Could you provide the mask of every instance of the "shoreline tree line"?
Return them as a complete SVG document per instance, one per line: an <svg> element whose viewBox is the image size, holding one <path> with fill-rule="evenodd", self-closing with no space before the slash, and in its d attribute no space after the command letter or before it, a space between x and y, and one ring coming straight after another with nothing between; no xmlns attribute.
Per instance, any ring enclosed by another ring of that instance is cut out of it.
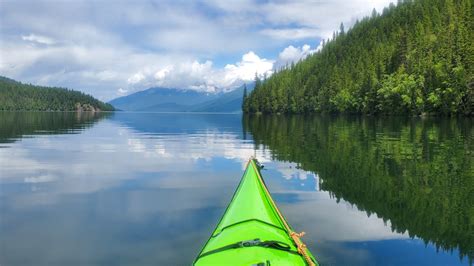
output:
<svg viewBox="0 0 474 266"><path fill-rule="evenodd" d="M472 116L474 112L474 7L472 0L405 0L386 7L380 15L374 10L371 16L356 22L352 28L346 32L342 23L339 31L335 32L331 40L324 41L321 49L303 60L279 70L269 78L261 80L257 77L255 89L244 99L243 111L247 113L310 113L314 112L407 115L433 114L442 115L463 115Z"/></svg>
<svg viewBox="0 0 474 266"><path fill-rule="evenodd" d="M0 77L0 111L113 111L115 110L113 106L98 100L91 96L81 92L62 88L38 86L21 83L5 77Z"/></svg>

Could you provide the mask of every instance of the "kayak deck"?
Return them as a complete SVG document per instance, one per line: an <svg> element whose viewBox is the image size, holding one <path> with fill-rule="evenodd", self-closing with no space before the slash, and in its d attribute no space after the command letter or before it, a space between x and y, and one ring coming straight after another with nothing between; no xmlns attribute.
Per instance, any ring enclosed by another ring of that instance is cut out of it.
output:
<svg viewBox="0 0 474 266"><path fill-rule="evenodd" d="M317 265L314 258L305 246L300 247L300 252L295 242L293 232L277 208L260 175L258 163L251 159L229 205L215 230L195 261L193 265ZM306 253L307 260L301 253Z"/></svg>

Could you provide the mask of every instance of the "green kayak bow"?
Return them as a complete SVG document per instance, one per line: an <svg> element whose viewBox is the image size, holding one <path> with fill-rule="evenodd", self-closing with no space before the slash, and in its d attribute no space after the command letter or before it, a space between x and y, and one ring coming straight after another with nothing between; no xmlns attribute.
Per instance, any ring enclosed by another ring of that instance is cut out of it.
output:
<svg viewBox="0 0 474 266"><path fill-rule="evenodd" d="M255 159L249 159L245 172L235 193L223 216L211 236L194 262L195 266L208 265L257 265L261 266L272 265L318 265L313 256L300 239L303 234L296 234L288 224L278 209L266 187L260 173L260 166Z"/></svg>

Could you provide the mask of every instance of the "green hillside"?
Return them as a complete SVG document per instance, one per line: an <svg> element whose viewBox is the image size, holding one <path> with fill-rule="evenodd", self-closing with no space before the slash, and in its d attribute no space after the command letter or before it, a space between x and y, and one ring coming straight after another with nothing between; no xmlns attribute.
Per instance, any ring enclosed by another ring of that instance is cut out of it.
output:
<svg viewBox="0 0 474 266"><path fill-rule="evenodd" d="M474 115L474 41L474 5L472 0L417 0L413 1L400 1L396 6L392 4L380 14L374 11L372 15L356 23L349 31L345 32L343 24L330 41L326 42L321 50L301 62L281 70L266 80L257 82L256 88L246 100L243 108L245 112L285 113L334 112L380 114L421 114L426 113L452 115L458 114L467 115Z"/></svg>
<svg viewBox="0 0 474 266"><path fill-rule="evenodd" d="M0 111L57 111L113 111L114 107L111 105L100 101L91 96L78 91L75 91L62 88L37 86L28 84L25 84L0 76Z"/></svg>

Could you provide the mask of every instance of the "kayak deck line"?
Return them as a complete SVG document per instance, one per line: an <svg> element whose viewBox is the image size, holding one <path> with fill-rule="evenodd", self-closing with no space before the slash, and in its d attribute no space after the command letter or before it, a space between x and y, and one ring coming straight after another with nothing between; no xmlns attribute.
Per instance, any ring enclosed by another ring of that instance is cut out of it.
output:
<svg viewBox="0 0 474 266"><path fill-rule="evenodd" d="M283 265L317 266L317 262L300 238L304 233L299 234L293 231L277 207L270 194L260 173L261 166L255 158L251 157L247 163L244 173L224 213L213 232L192 264L197 266L206 265Z"/></svg>
<svg viewBox="0 0 474 266"><path fill-rule="evenodd" d="M268 196L268 198L271 202L274 207L275 210L278 214L280 218L283 222L285 226L288 231L290 236L293 240L297 247L298 252L304 257L309 266L314 266L316 265L313 260L308 254L307 251L307 247L302 241L300 238L306 234L305 232L297 233L293 231L286 221L286 220L281 213L273 200L263 179L261 176L260 170L256 167L256 159L252 157L249 161L254 168L257 173L258 178L259 178L263 185L263 187Z"/></svg>

